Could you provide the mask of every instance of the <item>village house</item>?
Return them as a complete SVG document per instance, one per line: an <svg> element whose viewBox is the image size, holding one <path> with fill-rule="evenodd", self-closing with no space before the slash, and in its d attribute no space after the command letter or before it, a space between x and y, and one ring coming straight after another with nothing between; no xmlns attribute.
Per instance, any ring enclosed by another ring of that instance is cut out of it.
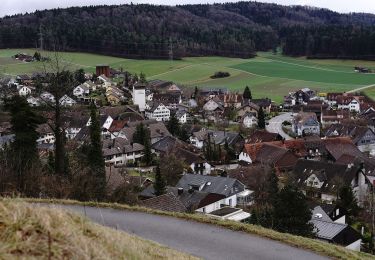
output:
<svg viewBox="0 0 375 260"><path fill-rule="evenodd" d="M190 136L189 141L190 143L199 149L202 149L207 143L209 139L212 145L213 144L223 146L224 146L226 142L229 146L234 148L236 152L240 152L245 142L243 137L239 133L235 132L221 131L217 131L202 129L201 131L195 132Z"/></svg>
<svg viewBox="0 0 375 260"><path fill-rule="evenodd" d="M18 94L21 96L27 96L31 94L32 92L32 91L31 87L25 86L20 85L18 90Z"/></svg>
<svg viewBox="0 0 375 260"><path fill-rule="evenodd" d="M192 212L200 214L205 214L211 218L226 219L236 221L242 221L250 217L250 214L236 207L248 205L252 202L251 192L239 181L235 179L223 177L186 174L180 180L176 186L167 188L167 193L155 198L153 186L150 186L140 194L141 197L150 199L142 201L142 205L148 207L156 209L164 208L168 211L179 212Z"/></svg>
<svg viewBox="0 0 375 260"><path fill-rule="evenodd" d="M334 124L338 124L350 119L350 112L346 110L322 110L321 115L321 119L320 121L323 127L330 126L328 125Z"/></svg>
<svg viewBox="0 0 375 260"><path fill-rule="evenodd" d="M254 117L258 117L258 114L260 107L254 103L250 102L245 104L237 110L237 114L238 118L242 118L248 113L252 113L256 116Z"/></svg>
<svg viewBox="0 0 375 260"><path fill-rule="evenodd" d="M293 152L286 148L275 145L271 143L257 143L253 144L245 144L241 153L240 153L238 158L240 162L251 164L257 164L266 165L272 168L274 168L279 172L291 170L295 165L298 159L298 158Z"/></svg>
<svg viewBox="0 0 375 260"><path fill-rule="evenodd" d="M39 136L37 140L37 144L54 144L56 139L52 130L48 124L46 123L38 126L36 130L38 132Z"/></svg>
<svg viewBox="0 0 375 260"><path fill-rule="evenodd" d="M55 98L51 93L47 92L43 92L40 96L41 100L46 103L53 103L55 102Z"/></svg>
<svg viewBox="0 0 375 260"><path fill-rule="evenodd" d="M59 102L61 106L68 107L70 107L76 104L77 102L73 99L68 96L69 95L65 95L61 98L60 98Z"/></svg>
<svg viewBox="0 0 375 260"><path fill-rule="evenodd" d="M225 94L221 96L222 98L223 103L225 108L230 107L228 108L233 108L237 109L240 108L243 102L243 96L242 94L234 93L228 93L230 94Z"/></svg>
<svg viewBox="0 0 375 260"><path fill-rule="evenodd" d="M375 135L374 131L370 128L365 126L360 126L353 124L333 124L327 128L324 134L327 137L350 137L354 144L358 147L361 152L368 153L375 156Z"/></svg>
<svg viewBox="0 0 375 260"><path fill-rule="evenodd" d="M271 111L272 105L272 101L268 98L264 98L260 99L253 99L250 101L258 106L258 107L263 109L264 113L269 114Z"/></svg>
<svg viewBox="0 0 375 260"><path fill-rule="evenodd" d="M106 164L117 165L117 166L121 165L125 165L129 162L133 163L140 160L143 156L144 146L137 143L129 144L127 140L119 137L112 139L107 139L103 140L103 146L102 150L105 161Z"/></svg>
<svg viewBox="0 0 375 260"><path fill-rule="evenodd" d="M256 113L252 113L248 112L243 116L242 117L240 121L245 128L250 128L254 127L258 124L258 120L255 114Z"/></svg>
<svg viewBox="0 0 375 260"><path fill-rule="evenodd" d="M169 121L171 113L170 109L169 109L162 103L153 103L151 107L150 107L146 110L145 114L148 119L153 119L157 121Z"/></svg>
<svg viewBox="0 0 375 260"><path fill-rule="evenodd" d="M287 96L284 97L284 107L287 108L292 107L296 105L300 105L307 104L311 99L315 98L316 94L316 92L308 88L304 88L294 92L290 92Z"/></svg>
<svg viewBox="0 0 375 260"><path fill-rule="evenodd" d="M297 136L312 135L320 135L320 124L315 113L311 113L301 112L294 116L294 117L292 121L292 127L293 131Z"/></svg>
<svg viewBox="0 0 375 260"><path fill-rule="evenodd" d="M281 135L277 133L272 133L268 132L265 130L257 130L255 131L247 137L246 142L247 143L251 144L252 143L257 143L266 142L279 141L283 139Z"/></svg>
<svg viewBox="0 0 375 260"><path fill-rule="evenodd" d="M73 96L74 96L79 100L83 100L89 96L90 92L90 88L84 84L81 84L73 89Z"/></svg>
<svg viewBox="0 0 375 260"><path fill-rule="evenodd" d="M361 104L359 98L359 97L348 95L337 96L337 103L338 109L348 109L349 111L359 113L361 110Z"/></svg>
<svg viewBox="0 0 375 260"><path fill-rule="evenodd" d="M178 120L180 124L186 124L188 119L188 112L185 110L178 110L175 115Z"/></svg>
<svg viewBox="0 0 375 260"><path fill-rule="evenodd" d="M216 121L218 117L222 116L224 112L224 107L221 101L217 98L210 98L203 106L203 110L205 114L206 118L207 118L210 120Z"/></svg>
<svg viewBox="0 0 375 260"><path fill-rule="evenodd" d="M293 171L294 180L294 184L300 188L306 196L313 198L317 198L326 203L331 204L337 200L337 196L339 189L345 185L349 186L352 188L359 205L362 205L365 200L368 193L368 189L371 184L364 171L363 165L359 164L348 164L350 165L333 164L328 162L308 160L300 159L296 164Z"/></svg>
<svg viewBox="0 0 375 260"><path fill-rule="evenodd" d="M325 241L329 243L337 244L343 246L348 249L356 251L360 251L361 249L362 236L355 230L349 225L345 221L345 216L346 215L342 214L343 210L339 208L332 205L321 205L323 206L318 206L313 209L311 223L314 225L315 237L320 240ZM327 213L327 208L329 209Z"/></svg>
<svg viewBox="0 0 375 260"><path fill-rule="evenodd" d="M142 123L149 131L150 132L151 144L153 144L157 142L166 136L171 136L171 135L166 127L164 123L156 121L157 120L146 120L142 121L128 122L128 126L123 128L120 132L119 136L128 140L128 142L132 143L133 141L133 136L136 130L137 125Z"/></svg>
<svg viewBox="0 0 375 260"><path fill-rule="evenodd" d="M155 93L153 94L151 100L154 103L163 103L168 109L172 110L177 109L178 105L181 104L182 100L181 93L179 92L170 92L166 93L161 93L163 94ZM150 96L148 96L148 99L150 99Z"/></svg>
<svg viewBox="0 0 375 260"><path fill-rule="evenodd" d="M41 101L40 98L30 96L30 97L27 98L27 100L28 104L32 107L37 107L41 105Z"/></svg>
<svg viewBox="0 0 375 260"><path fill-rule="evenodd" d="M172 136L167 136L152 145L152 151L160 157L162 158L166 156L173 155L181 161L185 163L191 169L186 169L190 172L194 172L196 174L201 174L206 175L211 174L212 167L199 152L195 147L184 142Z"/></svg>

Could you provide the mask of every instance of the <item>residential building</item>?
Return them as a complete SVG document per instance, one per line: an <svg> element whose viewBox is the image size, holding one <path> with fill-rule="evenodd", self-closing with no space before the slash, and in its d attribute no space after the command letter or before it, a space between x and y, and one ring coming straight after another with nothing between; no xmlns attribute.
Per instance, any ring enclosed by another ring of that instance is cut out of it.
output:
<svg viewBox="0 0 375 260"><path fill-rule="evenodd" d="M60 98L59 102L61 106L69 107L75 105L77 102L73 99L68 96L69 95L65 95L61 98Z"/></svg>
<svg viewBox="0 0 375 260"><path fill-rule="evenodd" d="M140 160L143 156L144 146L137 143L129 144L127 140L119 137L112 139L107 139L103 140L103 145L102 152L103 150L103 155L107 164L118 165L124 165L128 162L134 162Z"/></svg>
<svg viewBox="0 0 375 260"><path fill-rule="evenodd" d="M241 121L240 121L245 128L251 128L257 126L258 122L258 120L255 114L256 113L251 113L247 112L241 119Z"/></svg>
<svg viewBox="0 0 375 260"><path fill-rule="evenodd" d="M146 117L149 119L153 119L157 121L169 121L170 117L170 109L169 109L162 103L153 103L152 107L146 110Z"/></svg>
<svg viewBox="0 0 375 260"><path fill-rule="evenodd" d="M294 133L299 136L310 135L320 135L320 124L315 113L311 113L301 112L294 116L294 117L292 121L292 128Z"/></svg>

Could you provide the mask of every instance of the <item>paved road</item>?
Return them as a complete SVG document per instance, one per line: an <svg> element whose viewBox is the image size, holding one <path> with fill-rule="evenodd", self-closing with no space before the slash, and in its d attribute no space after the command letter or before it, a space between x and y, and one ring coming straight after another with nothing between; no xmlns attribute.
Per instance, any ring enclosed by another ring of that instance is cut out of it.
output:
<svg viewBox="0 0 375 260"><path fill-rule="evenodd" d="M366 89L375 87L375 84L371 85L370 85L354 89L350 91L347 91L347 93L353 93L361 91Z"/></svg>
<svg viewBox="0 0 375 260"><path fill-rule="evenodd" d="M294 139L288 135L283 131L282 127L282 123L285 121L290 121L291 119L292 113L283 113L278 116L274 117L273 118L269 120L269 124L266 126L266 130L269 132L274 133L278 133L284 138L287 140L289 140Z"/></svg>
<svg viewBox="0 0 375 260"><path fill-rule="evenodd" d="M290 260L297 259L312 260L329 259L310 252L299 249L274 241L247 234L240 232L236 232L216 226L187 221L170 217L154 215L144 213L110 209L101 209L90 207L74 206L59 206L60 207L84 214L90 219L103 225L116 228L149 240L154 241L180 251L202 258L210 260L239 260L243 259L252 260L266 260L281 259Z"/></svg>

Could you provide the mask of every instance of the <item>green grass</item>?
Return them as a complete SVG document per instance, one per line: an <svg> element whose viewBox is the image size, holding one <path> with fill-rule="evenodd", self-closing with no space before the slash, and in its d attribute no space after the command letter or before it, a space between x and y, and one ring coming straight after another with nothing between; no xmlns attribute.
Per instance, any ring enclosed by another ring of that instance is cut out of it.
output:
<svg viewBox="0 0 375 260"><path fill-rule="evenodd" d="M242 92L246 85L250 85L254 98L269 97L279 103L288 92L305 87L311 88L320 92L347 91L370 85L375 84L375 74L361 74L353 72L353 66L366 66L375 70L375 62L369 61L335 60L309 60L302 58L296 58L286 57L265 52L258 53L257 57L253 59L245 59L218 57L192 57L174 61L162 60L134 60L93 54L64 52L60 54L65 63L73 69L82 68L90 72L94 72L96 64L107 64L114 68L127 70L133 73L144 72L149 80L154 79L170 80L185 86L214 87L223 87ZM35 50L28 49L24 50L10 50L0 50L0 72L14 75L24 73L31 73L42 69L42 64L37 62L26 64L15 61L9 57L19 52L34 53ZM209 78L217 71L227 71L232 75L228 78L216 79ZM368 91L371 97L375 97L374 91ZM50 55L51 53L45 51L43 55Z"/></svg>
<svg viewBox="0 0 375 260"><path fill-rule="evenodd" d="M39 199L26 199L22 200L32 203L45 203L88 206L95 207L112 208L114 209L134 211L173 217L186 220L215 225L235 231L239 231L278 241L299 248L307 250L335 259L361 260L374 259L375 257L372 255L360 252L349 250L343 247L323 242L317 240L293 235L285 233L280 233L276 231L258 226L231 221L214 219L198 214L178 213L164 212L136 206L129 206L124 204L89 202L81 202L69 200L57 200L49 199L51 200ZM14 201L13 199L4 198L5 201L9 200Z"/></svg>

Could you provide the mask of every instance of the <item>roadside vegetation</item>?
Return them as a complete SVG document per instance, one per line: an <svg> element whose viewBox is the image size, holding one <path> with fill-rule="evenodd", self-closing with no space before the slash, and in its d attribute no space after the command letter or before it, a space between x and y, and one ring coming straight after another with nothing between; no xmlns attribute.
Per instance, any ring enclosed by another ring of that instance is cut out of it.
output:
<svg viewBox="0 0 375 260"><path fill-rule="evenodd" d="M117 259L197 259L193 257L131 235L95 224L80 216L58 209L45 208L41 207L37 209L33 206L24 202L11 200L0 200L0 259Z"/></svg>

